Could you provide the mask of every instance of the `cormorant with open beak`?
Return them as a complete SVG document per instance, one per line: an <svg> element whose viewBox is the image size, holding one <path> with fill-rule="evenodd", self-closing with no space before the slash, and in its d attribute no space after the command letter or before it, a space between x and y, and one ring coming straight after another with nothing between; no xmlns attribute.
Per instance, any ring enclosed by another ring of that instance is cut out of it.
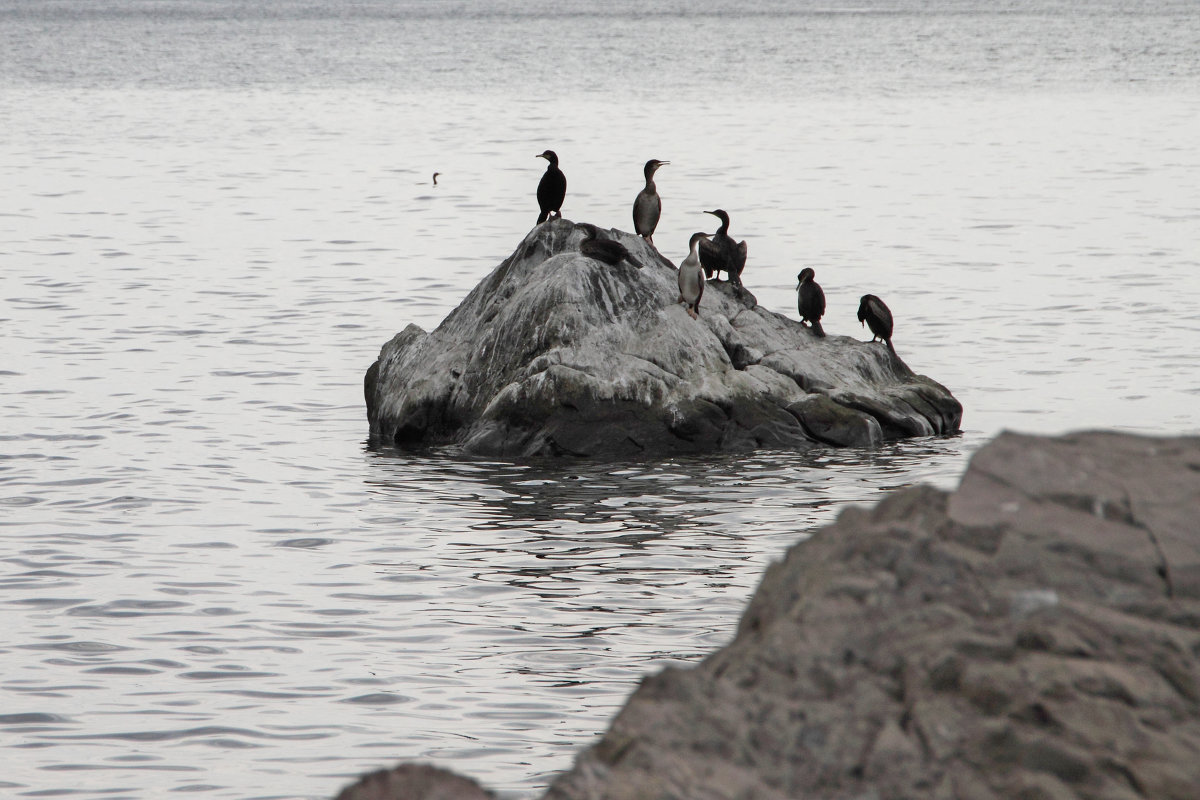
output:
<svg viewBox="0 0 1200 800"><path fill-rule="evenodd" d="M636 197L633 207L633 219L635 232L653 246L652 236L658 224L661 214L661 200L657 192L655 183L653 179L655 172L663 165L671 162L652 159L646 162L644 167L645 187Z"/></svg>

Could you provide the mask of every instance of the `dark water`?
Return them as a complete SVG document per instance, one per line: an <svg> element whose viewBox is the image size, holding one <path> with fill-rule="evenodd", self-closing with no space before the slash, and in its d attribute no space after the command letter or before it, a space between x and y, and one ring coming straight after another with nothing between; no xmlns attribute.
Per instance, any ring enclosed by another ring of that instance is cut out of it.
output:
<svg viewBox="0 0 1200 800"><path fill-rule="evenodd" d="M845 506L918 481L953 486L973 448L1004 427L1051 433L1096 425L1154 433L1197 432L1200 385L1194 349L1200 327L1200 12L1195 3L780 3L722 4L344 3L154 2L0 2L0 336L0 602L8 632L0 649L1 796L327 798L352 774L404 758L428 759L474 775L514 797L531 795L607 722L641 674L698 658L726 641L765 564ZM368 451L360 378L384 341L411 321L431 328L523 238L537 214L533 194L546 146L558 150L570 181L566 216L625 229L646 158L671 159L658 180L666 211L655 241L676 260L715 205L731 210L734 233L751 243L746 281L767 308L794 314L794 274L813 265L829 297L828 332L866 337L853 316L860 293L882 294L897 316L896 346L910 365L948 385L967 407L962 437L900 443L871 452L822 450L620 464L508 464Z"/></svg>

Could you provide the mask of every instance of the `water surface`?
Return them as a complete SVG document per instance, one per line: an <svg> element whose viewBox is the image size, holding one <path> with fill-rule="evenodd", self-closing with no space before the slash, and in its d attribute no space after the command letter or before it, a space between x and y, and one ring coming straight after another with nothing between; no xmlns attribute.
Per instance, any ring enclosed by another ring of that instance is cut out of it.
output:
<svg viewBox="0 0 1200 800"><path fill-rule="evenodd" d="M328 798L353 774L410 757L474 774L509 797L532 796L598 732L645 672L694 661L727 641L764 565L846 506L919 481L953 487L973 449L1003 428L1052 433L1093 426L1162 434L1200 430L1195 344L1200 327L1200 8L1183 2L853 3L651 4L405 2L0 2L0 173L8 201L0 212L0 527L0 602L8 632L0 651L5 796ZM678 261L693 230L712 229L703 209L725 207L751 252L745 280L765 307L794 315L795 273L812 265L828 296L827 332L868 338L853 316L862 292L881 294L897 316L896 346L910 366L946 384L966 406L963 435L861 451L829 450L622 463L505 463L368 450L360 379L383 343L410 322L432 329L523 238L538 213L533 196L546 146L560 153L569 183L566 217L626 229L646 158L671 159L657 179L666 211L655 241Z"/></svg>

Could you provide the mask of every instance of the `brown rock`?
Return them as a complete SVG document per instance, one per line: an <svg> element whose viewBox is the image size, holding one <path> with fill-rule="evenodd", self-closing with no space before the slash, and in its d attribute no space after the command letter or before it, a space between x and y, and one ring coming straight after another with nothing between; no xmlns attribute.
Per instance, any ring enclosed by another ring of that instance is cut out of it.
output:
<svg viewBox="0 0 1200 800"><path fill-rule="evenodd" d="M494 800L494 795L486 791L473 781L443 769L424 764L405 763L391 769L377 771L366 775L340 792L334 800Z"/></svg>

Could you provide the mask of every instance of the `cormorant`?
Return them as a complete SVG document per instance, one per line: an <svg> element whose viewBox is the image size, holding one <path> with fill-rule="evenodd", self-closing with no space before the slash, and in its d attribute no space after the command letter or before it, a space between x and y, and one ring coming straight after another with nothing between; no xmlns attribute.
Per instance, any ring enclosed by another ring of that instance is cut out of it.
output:
<svg viewBox="0 0 1200 800"><path fill-rule="evenodd" d="M820 285L814 281L815 271L811 268L804 268L798 275L798 283L797 287L798 297L797 304L802 324L806 322L810 323L813 333L818 337L826 337L820 320L824 313L826 305L825 295Z"/></svg>
<svg viewBox="0 0 1200 800"><path fill-rule="evenodd" d="M625 247L619 241L608 239L597 239L598 229L590 223L580 223L579 227L584 230L586 235L579 247L580 252L584 255L614 266L624 260L640 269L640 265L636 264Z"/></svg>
<svg viewBox="0 0 1200 800"><path fill-rule="evenodd" d="M874 336L872 342L878 339L883 340L891 353L895 356L895 350L892 344L893 318L889 309L883 301L874 294L862 295L856 318L862 323L868 325Z"/></svg>
<svg viewBox="0 0 1200 800"><path fill-rule="evenodd" d="M432 176L432 182L433 186L437 186L438 184L437 180L441 172L434 172Z"/></svg>
<svg viewBox="0 0 1200 800"><path fill-rule="evenodd" d="M720 227L710 240L702 241L700 247L700 258L707 278L711 278L717 273L723 271L727 272L730 283L741 286L740 276L747 260L747 245L745 241L737 243L728 235L729 217L725 210L704 211L717 217L722 221Z"/></svg>
<svg viewBox="0 0 1200 800"><path fill-rule="evenodd" d="M708 241L709 235L703 232L697 232L691 236L689 244L689 253L680 266L678 272L678 284L680 291L679 302L684 303L688 314L694 319L698 318L698 307L704 291L705 277L698 248Z"/></svg>
<svg viewBox="0 0 1200 800"><path fill-rule="evenodd" d="M671 162L652 159L645 163L644 169L645 181L645 188L637 195L633 207L633 220L636 233L645 238L647 242L653 246L652 236L660 219L661 211L661 200L657 192L653 177L656 171L662 166Z"/></svg>
<svg viewBox="0 0 1200 800"><path fill-rule="evenodd" d="M565 198L566 186L566 179L564 173L558 167L559 160L555 152L551 150L546 150L535 157L544 158L549 162L547 168L541 179L537 189L537 195L540 211L537 224L544 222L552 213L561 218L561 206Z"/></svg>

